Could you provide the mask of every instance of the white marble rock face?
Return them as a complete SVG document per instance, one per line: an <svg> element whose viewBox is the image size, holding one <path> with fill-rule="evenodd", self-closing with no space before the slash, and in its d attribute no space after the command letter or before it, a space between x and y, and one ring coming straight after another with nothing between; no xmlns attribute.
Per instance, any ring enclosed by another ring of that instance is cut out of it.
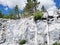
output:
<svg viewBox="0 0 60 45"><path fill-rule="evenodd" d="M40 45L40 44L43 45L47 43L47 30L46 30L48 24L47 24L47 21L42 21L42 20L37 21L37 23L34 22L33 17L30 17L30 18L19 19L19 20L7 20L7 21L5 21L3 19L0 19L0 23L2 23L2 25L0 25L0 45L19 45L19 41L20 39L26 39L27 40L27 43L23 45ZM58 20L55 20L55 23L54 20L53 21L50 21L50 24L49 24L49 41L50 41L50 45L52 45L55 41L59 41L59 36L60 36L60 23L58 22ZM5 34L2 36L2 34ZM3 40L1 40L3 38ZM3 21L2 20L3 20ZM4 22L3 21L4 21ZM4 38L3 37L4 37ZM5 40L5 41L4 41ZM2 41L2 42L1 41Z"/></svg>

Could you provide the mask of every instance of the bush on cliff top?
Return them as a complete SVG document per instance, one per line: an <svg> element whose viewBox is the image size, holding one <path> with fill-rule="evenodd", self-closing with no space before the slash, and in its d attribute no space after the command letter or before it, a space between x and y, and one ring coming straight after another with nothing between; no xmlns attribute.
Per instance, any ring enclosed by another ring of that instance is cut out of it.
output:
<svg viewBox="0 0 60 45"><path fill-rule="evenodd" d="M35 11L34 18L35 22L36 20L40 20L42 18L43 14L42 12L38 11L36 13Z"/></svg>

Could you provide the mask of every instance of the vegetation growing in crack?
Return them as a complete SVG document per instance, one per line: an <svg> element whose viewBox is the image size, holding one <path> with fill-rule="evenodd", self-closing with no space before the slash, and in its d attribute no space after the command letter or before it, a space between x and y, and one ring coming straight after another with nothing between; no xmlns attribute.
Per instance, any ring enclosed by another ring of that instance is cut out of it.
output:
<svg viewBox="0 0 60 45"><path fill-rule="evenodd" d="M25 44L27 41L25 40L20 40L19 43L21 45Z"/></svg>
<svg viewBox="0 0 60 45"><path fill-rule="evenodd" d="M60 42L56 42L52 45L60 45Z"/></svg>

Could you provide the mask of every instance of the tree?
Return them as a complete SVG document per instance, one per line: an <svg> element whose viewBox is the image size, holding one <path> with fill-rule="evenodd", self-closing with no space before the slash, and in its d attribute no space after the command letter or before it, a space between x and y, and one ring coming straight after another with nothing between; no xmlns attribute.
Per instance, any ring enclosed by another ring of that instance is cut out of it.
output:
<svg viewBox="0 0 60 45"><path fill-rule="evenodd" d="M15 18L14 17L12 12L10 12L9 17L11 19Z"/></svg>
<svg viewBox="0 0 60 45"><path fill-rule="evenodd" d="M42 12L46 12L46 10L44 6L42 6L41 10Z"/></svg>
<svg viewBox="0 0 60 45"><path fill-rule="evenodd" d="M27 0L27 3L24 9L24 12L27 12L31 14L32 13L36 11L37 9L37 5L40 3L36 1L38 0Z"/></svg>
<svg viewBox="0 0 60 45"><path fill-rule="evenodd" d="M3 17L2 12L0 9L0 18L2 18Z"/></svg>
<svg viewBox="0 0 60 45"><path fill-rule="evenodd" d="M35 9L36 12L38 4L39 4L41 3L36 1L38 0L33 0Z"/></svg>
<svg viewBox="0 0 60 45"><path fill-rule="evenodd" d="M27 3L24 9L24 13L25 12L31 13L33 10L33 2L31 0L27 0Z"/></svg>
<svg viewBox="0 0 60 45"><path fill-rule="evenodd" d="M19 15L19 10L18 5L16 5L14 11L15 9L15 17L20 18Z"/></svg>
<svg viewBox="0 0 60 45"><path fill-rule="evenodd" d="M58 8L59 10L60 8L60 4Z"/></svg>

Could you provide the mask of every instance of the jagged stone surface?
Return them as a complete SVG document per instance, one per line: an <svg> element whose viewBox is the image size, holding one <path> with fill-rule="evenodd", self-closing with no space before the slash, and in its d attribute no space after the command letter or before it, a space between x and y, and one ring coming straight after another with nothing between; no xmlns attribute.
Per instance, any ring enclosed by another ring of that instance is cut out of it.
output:
<svg viewBox="0 0 60 45"><path fill-rule="evenodd" d="M27 41L28 42L24 45L41 45L39 44L43 45L47 43L47 36L46 38L47 34L47 29L46 31L47 25L48 25L46 20L39 20L35 23L33 19L33 17L29 17L29 18L20 19L16 20L6 20L0 19L0 30L1 34L0 32L0 45L19 45L19 40L22 39L26 39ZM54 19L49 19L49 33L50 41L50 45L52 45L54 42L59 40L60 32L60 23L59 19L56 19L52 18ZM1 41L2 38L4 39L2 40ZM3 36L2 35L3 33Z"/></svg>

